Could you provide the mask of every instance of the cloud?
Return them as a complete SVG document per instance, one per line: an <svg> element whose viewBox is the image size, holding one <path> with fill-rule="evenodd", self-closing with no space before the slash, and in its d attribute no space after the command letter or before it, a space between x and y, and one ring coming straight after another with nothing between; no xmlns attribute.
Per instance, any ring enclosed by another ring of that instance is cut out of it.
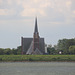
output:
<svg viewBox="0 0 75 75"><path fill-rule="evenodd" d="M37 9L37 10L34 8L28 8L24 9L21 13L21 16L45 16L45 14L44 10L40 9Z"/></svg>
<svg viewBox="0 0 75 75"><path fill-rule="evenodd" d="M30 17L37 16L41 17L39 16L43 17L47 17L48 19L52 19L53 21L53 18L55 22L55 18L56 19L60 21L61 20L65 22L66 20L66 22L70 22L72 18L74 15L75 5L75 1L73 0L4 0L6 1L0 0L0 4L1 2L0 7L0 15L10 15L14 16L12 15L16 16L15 15L23 17ZM64 19L61 19L62 18Z"/></svg>
<svg viewBox="0 0 75 75"><path fill-rule="evenodd" d="M4 1L0 0L0 4Z"/></svg>
<svg viewBox="0 0 75 75"><path fill-rule="evenodd" d="M14 1L10 0L7 0L8 5L12 5L12 2Z"/></svg>
<svg viewBox="0 0 75 75"><path fill-rule="evenodd" d="M75 10L73 12L75 15Z"/></svg>
<svg viewBox="0 0 75 75"><path fill-rule="evenodd" d="M71 0L67 1L66 0L66 5L67 7L71 6L72 3Z"/></svg>
<svg viewBox="0 0 75 75"><path fill-rule="evenodd" d="M72 20L74 19L75 22L75 10L73 10L72 13L73 13L72 16L73 19Z"/></svg>
<svg viewBox="0 0 75 75"><path fill-rule="evenodd" d="M31 16L32 15L33 17L35 12L36 14L36 10L33 8L27 8L25 9L21 12L22 17L23 16Z"/></svg>
<svg viewBox="0 0 75 75"><path fill-rule="evenodd" d="M42 16L46 16L46 14L44 10L45 8L49 6L49 3L45 1L48 1L46 0L43 1L39 0L31 0L33 1L29 0L28 1L24 1L22 4L22 6L24 9L21 13L22 16L31 16L35 15Z"/></svg>
<svg viewBox="0 0 75 75"><path fill-rule="evenodd" d="M7 12L6 14L7 10L8 9L0 9L0 15L7 15Z"/></svg>
<svg viewBox="0 0 75 75"><path fill-rule="evenodd" d="M60 22L51 22L50 23L53 27L53 25L56 26L54 25L58 26L56 25L60 26L59 25L64 23Z"/></svg>
<svg viewBox="0 0 75 75"><path fill-rule="evenodd" d="M8 9L0 9L0 15L10 15L14 14L16 12L12 9L10 10ZM9 13L10 13L11 14L9 14Z"/></svg>
<svg viewBox="0 0 75 75"><path fill-rule="evenodd" d="M33 14L36 15L38 14L39 15L45 16L50 14L47 14L45 10L48 8L52 8L54 11L62 13L67 12L67 7L69 9L71 5L72 1L73 0L7 0L1 4L1 8L2 7L5 9L9 8L12 9L10 8L14 9L17 8L16 11L21 8L18 8L19 4L21 6L23 6L21 7L25 9L21 11L18 13L23 13L19 15L25 16L28 15L26 16L30 15L28 16L33 16Z"/></svg>

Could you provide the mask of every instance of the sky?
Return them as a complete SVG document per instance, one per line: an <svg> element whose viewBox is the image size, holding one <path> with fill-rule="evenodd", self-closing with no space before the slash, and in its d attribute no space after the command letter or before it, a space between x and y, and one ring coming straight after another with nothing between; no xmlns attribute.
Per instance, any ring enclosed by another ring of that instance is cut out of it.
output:
<svg viewBox="0 0 75 75"><path fill-rule="evenodd" d="M50 44L54 45L57 44L59 39L67 38L68 39L75 38L75 0L0 0L0 48L16 48L21 45L21 37L31 37L29 38L33 37L34 28L35 24L35 18L37 15L38 25L39 33L40 37L44 37L45 38L45 42L46 44Z"/></svg>

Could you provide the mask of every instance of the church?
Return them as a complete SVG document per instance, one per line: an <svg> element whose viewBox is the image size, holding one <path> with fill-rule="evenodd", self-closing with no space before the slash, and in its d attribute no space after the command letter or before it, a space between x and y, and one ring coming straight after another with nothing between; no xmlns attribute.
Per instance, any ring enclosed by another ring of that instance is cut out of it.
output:
<svg viewBox="0 0 75 75"><path fill-rule="evenodd" d="M33 35L33 38L27 38L21 37L21 43L22 51L22 55L26 55L24 54L29 55L41 55L45 54L45 45L44 38L41 38L39 35L37 21L37 17L35 20L35 27Z"/></svg>

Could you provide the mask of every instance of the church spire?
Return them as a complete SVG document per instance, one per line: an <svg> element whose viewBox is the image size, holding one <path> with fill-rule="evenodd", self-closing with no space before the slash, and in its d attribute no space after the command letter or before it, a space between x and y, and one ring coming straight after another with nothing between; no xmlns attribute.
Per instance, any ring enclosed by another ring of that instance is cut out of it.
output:
<svg viewBox="0 0 75 75"><path fill-rule="evenodd" d="M38 33L38 29L37 22L37 18L36 16L35 23L35 29L34 33Z"/></svg>
<svg viewBox="0 0 75 75"><path fill-rule="evenodd" d="M39 49L39 36L37 23L37 16L35 19L35 26L33 38L33 51L36 51L34 50Z"/></svg>

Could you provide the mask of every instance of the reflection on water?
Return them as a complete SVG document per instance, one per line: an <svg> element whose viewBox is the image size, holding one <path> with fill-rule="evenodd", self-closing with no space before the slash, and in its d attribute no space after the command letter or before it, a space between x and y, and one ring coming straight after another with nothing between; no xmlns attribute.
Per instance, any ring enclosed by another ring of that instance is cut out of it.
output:
<svg viewBox="0 0 75 75"><path fill-rule="evenodd" d="M7 62L5 63L0 63L0 75L75 75L75 63L73 62L15 62L9 63L11 62Z"/></svg>

